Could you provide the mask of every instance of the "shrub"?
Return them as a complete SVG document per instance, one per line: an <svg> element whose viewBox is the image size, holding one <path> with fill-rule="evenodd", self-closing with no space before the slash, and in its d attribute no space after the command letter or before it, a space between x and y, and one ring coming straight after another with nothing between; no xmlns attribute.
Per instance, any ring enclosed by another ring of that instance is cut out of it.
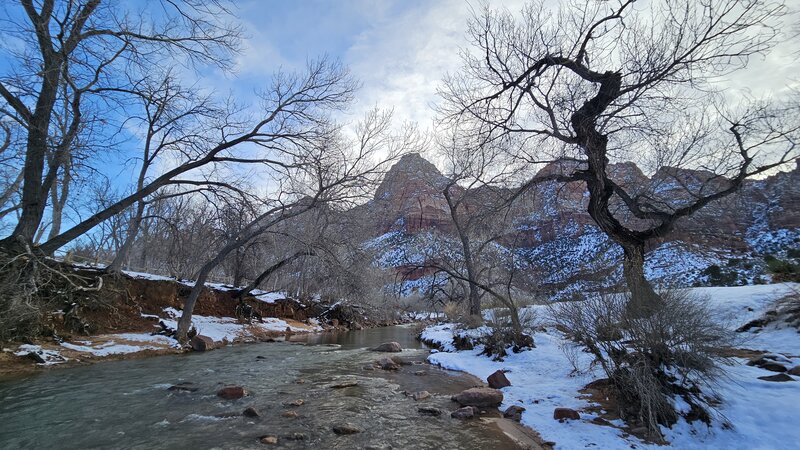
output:
<svg viewBox="0 0 800 450"><path fill-rule="evenodd" d="M734 334L719 324L703 300L685 291L672 290L659 293L664 301L648 317L628 310L629 295L619 294L597 296L581 302L570 302L554 305L552 313L557 327L568 332L574 340L584 346L595 358L595 362L601 366L612 384L620 409L619 413L631 426L648 428L651 437L662 438L659 425L672 426L681 414L674 407L676 397L681 397L691 408L683 414L687 421L698 420L710 423L710 406L717 400L703 395L701 388L710 386L720 372L720 364L724 359L720 350L731 346Z"/></svg>
<svg viewBox="0 0 800 450"><path fill-rule="evenodd" d="M494 328L491 333L481 338L479 342L485 347L480 354L489 356L498 361L502 361L508 354L510 348L512 352L517 353L535 347L532 336L526 333L517 331L512 328Z"/></svg>
<svg viewBox="0 0 800 450"><path fill-rule="evenodd" d="M764 259L767 264L768 271L772 274L775 281L792 281L796 282L800 281L800 265L794 263L789 261L778 259L769 255Z"/></svg>
<svg viewBox="0 0 800 450"><path fill-rule="evenodd" d="M734 271L724 270L718 265L714 264L709 266L700 273L707 278L709 284L713 286L725 286L734 285L739 275Z"/></svg>

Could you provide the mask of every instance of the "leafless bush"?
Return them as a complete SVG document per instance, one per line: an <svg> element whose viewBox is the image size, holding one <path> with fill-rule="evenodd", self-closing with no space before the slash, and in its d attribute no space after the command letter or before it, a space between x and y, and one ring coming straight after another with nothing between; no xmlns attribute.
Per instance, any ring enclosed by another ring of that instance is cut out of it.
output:
<svg viewBox="0 0 800 450"><path fill-rule="evenodd" d="M466 310L465 306L461 303L453 302L448 302L443 306L443 311L448 321L453 322L461 322L464 318L466 314Z"/></svg>
<svg viewBox="0 0 800 450"><path fill-rule="evenodd" d="M720 323L702 298L687 291L668 290L658 293L664 298L664 304L645 316L629 308L630 295L614 294L597 296L578 302L566 302L554 306L552 312L556 324L590 352L609 378L616 392L621 415L631 426L647 428L652 438L661 439L659 425L672 426L681 414L687 421L700 420L708 424L712 405L716 400L702 391L701 387L712 393L714 381L721 375L720 364L725 360L721 350L731 346L734 334ZM678 411L675 406L676 397L682 398L690 407L690 411Z"/></svg>

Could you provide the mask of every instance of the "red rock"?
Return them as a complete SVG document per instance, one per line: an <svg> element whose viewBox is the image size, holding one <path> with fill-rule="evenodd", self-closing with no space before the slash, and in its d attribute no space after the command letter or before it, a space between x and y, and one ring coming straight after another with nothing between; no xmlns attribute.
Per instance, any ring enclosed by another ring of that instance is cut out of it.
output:
<svg viewBox="0 0 800 450"><path fill-rule="evenodd" d="M510 382L505 375L504 371L498 370L490 375L487 379L489 386L494 389L502 389L500 388L511 386Z"/></svg>
<svg viewBox="0 0 800 450"><path fill-rule="evenodd" d="M260 442L264 444L270 445L274 445L278 443L278 437L273 435L266 435L261 437L260 438Z"/></svg>
<svg viewBox="0 0 800 450"><path fill-rule="evenodd" d="M488 407L497 407L503 402L503 392L490 388L470 388L452 397L453 400L464 406L474 406L479 408Z"/></svg>
<svg viewBox="0 0 800 450"><path fill-rule="evenodd" d="M226 386L221 389L217 392L217 396L222 398L228 400L238 399L243 397L248 394L243 387L239 386Z"/></svg>
<svg viewBox="0 0 800 450"><path fill-rule="evenodd" d="M566 420L580 420L580 414L576 411L572 409L568 408L558 407L560 408L555 408L553 416L555 420L563 421Z"/></svg>
<svg viewBox="0 0 800 450"><path fill-rule="evenodd" d="M194 351L206 351L211 350L215 348L215 342L210 337L202 335L195 335L190 341L190 345Z"/></svg>
<svg viewBox="0 0 800 450"><path fill-rule="evenodd" d="M346 424L337 425L333 427L334 433L338 435L347 435L361 433L361 430L355 426L349 423L344 423Z"/></svg>
<svg viewBox="0 0 800 450"><path fill-rule="evenodd" d="M372 351L381 352L401 352L402 348L399 343L395 342L386 342L388 343L383 343L372 349Z"/></svg>
<svg viewBox="0 0 800 450"><path fill-rule="evenodd" d="M392 359L388 358L381 358L377 363L380 368L384 370L397 370L401 367L399 365L395 363Z"/></svg>
<svg viewBox="0 0 800 450"><path fill-rule="evenodd" d="M443 413L440 409L433 407L426 406L424 407L420 407L419 406L418 411L421 415L434 416L439 416Z"/></svg>
<svg viewBox="0 0 800 450"><path fill-rule="evenodd" d="M453 418L465 420L463 419L471 419L477 415L479 411L477 407L471 406L466 406L452 412L450 416Z"/></svg>
<svg viewBox="0 0 800 450"><path fill-rule="evenodd" d="M513 405L504 410L503 417L519 422L521 421L522 413L526 410L524 407Z"/></svg>

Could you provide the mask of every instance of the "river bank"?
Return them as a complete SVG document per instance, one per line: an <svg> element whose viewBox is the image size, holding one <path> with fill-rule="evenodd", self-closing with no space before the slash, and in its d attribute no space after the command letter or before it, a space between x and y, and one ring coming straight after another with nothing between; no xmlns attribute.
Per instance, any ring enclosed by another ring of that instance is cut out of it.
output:
<svg viewBox="0 0 800 450"><path fill-rule="evenodd" d="M421 333L424 341L440 349L428 358L431 363L447 369L465 371L483 379L498 371L503 372L511 384L501 389L504 394L503 407L518 405L525 408L521 418L522 423L540 433L544 439L558 442L556 448L649 449L767 449L794 448L800 436L796 421L800 411L800 331L782 319L753 327L745 326L775 315L775 301L797 292L798 284L780 284L733 287L691 288L694 298L707 303L718 321L737 335L736 344L717 378L708 387L719 398L709 425L698 421L691 423L681 419L671 427L662 426L662 431L668 442L661 445L644 440L617 414L617 406L600 384L607 375L594 362L593 356L548 321L549 309L543 305L531 306L523 313L536 318L537 325L531 333L536 347L517 353L512 352L500 362L481 354L483 347L458 351L453 337L467 332L456 324L437 324L429 327ZM555 420L556 409L567 408L578 414L574 420ZM755 362L762 356L775 363L768 366ZM479 330L468 330L474 337Z"/></svg>
<svg viewBox="0 0 800 450"><path fill-rule="evenodd" d="M193 281L125 271L118 275L104 274L103 268L77 267L82 275L102 277L104 289L80 305L74 303L48 313L42 335L24 342L6 343L0 349L0 377L21 376L58 368L79 366L102 361L129 359L186 352L192 348L180 346L170 333L176 329L182 306ZM192 322L193 329L213 347L280 340L299 334L386 326L410 322L410 317L372 317L357 306L349 306L339 302L327 303L319 299L297 300L283 293L254 290L239 298L235 287L208 282L194 311ZM237 306L242 302L250 308L251 314L247 319L237 316Z"/></svg>

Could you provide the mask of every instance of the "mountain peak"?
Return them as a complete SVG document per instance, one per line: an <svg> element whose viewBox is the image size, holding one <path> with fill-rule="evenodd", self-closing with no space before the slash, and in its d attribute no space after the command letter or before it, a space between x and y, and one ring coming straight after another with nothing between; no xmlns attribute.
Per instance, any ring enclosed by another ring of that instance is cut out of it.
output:
<svg viewBox="0 0 800 450"><path fill-rule="evenodd" d="M406 190L410 187L414 188L420 191L419 193L432 191L437 189L446 179L436 167L419 153L408 153L400 158L400 160L392 166L386 174L375 195L375 199L384 199L389 197L395 192Z"/></svg>

